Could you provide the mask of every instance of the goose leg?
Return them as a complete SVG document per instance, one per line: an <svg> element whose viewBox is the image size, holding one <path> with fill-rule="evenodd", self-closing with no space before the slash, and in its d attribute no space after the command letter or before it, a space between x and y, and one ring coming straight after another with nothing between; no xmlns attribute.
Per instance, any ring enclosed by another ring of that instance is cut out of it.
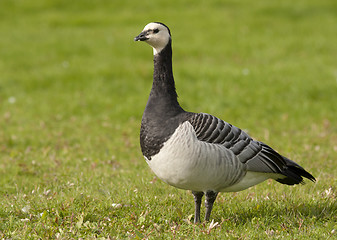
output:
<svg viewBox="0 0 337 240"><path fill-rule="evenodd" d="M205 221L209 221L209 220L213 206L214 202L215 201L218 194L218 192L208 191L207 191L205 196L206 196L205 204L206 210L205 217Z"/></svg>
<svg viewBox="0 0 337 240"><path fill-rule="evenodd" d="M195 210L194 223L196 223L200 222L200 210L202 198L204 194L203 192L198 192L192 191L192 193L194 196L195 206Z"/></svg>

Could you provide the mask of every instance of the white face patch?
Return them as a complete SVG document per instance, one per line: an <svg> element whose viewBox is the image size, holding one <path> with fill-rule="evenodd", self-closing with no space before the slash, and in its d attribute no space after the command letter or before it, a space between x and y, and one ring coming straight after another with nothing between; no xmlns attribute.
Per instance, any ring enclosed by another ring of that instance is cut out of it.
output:
<svg viewBox="0 0 337 240"><path fill-rule="evenodd" d="M167 28L161 24L157 23L149 23L144 27L143 32L145 33L146 31L146 36L148 39L144 41L146 42L153 47L153 51L154 55L155 55L161 51L168 43L171 37L169 32Z"/></svg>

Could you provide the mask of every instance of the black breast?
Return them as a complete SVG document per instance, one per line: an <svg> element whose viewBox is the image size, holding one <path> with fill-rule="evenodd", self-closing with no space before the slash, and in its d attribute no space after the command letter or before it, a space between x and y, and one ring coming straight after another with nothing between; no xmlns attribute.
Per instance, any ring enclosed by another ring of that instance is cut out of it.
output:
<svg viewBox="0 0 337 240"><path fill-rule="evenodd" d="M166 141L170 138L175 131L178 126L189 118L190 113L186 112L182 109L167 109L166 111L162 111L158 112L153 110L147 112L147 108L149 108L149 102L144 112L141 125L140 134L140 143L142 152L145 157L149 160L151 160L151 157L158 153L163 146ZM157 108L161 105L157 103L156 107Z"/></svg>

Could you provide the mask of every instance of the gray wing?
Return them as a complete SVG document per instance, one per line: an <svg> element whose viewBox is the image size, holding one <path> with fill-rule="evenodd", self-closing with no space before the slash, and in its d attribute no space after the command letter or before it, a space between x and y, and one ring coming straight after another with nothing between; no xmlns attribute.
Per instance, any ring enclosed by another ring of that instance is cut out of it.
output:
<svg viewBox="0 0 337 240"><path fill-rule="evenodd" d="M194 113L189 120L189 121L193 127L199 140L214 144L221 144L233 152L242 163L246 164L247 170L256 172L279 173L287 177L285 178L275 180L287 184L296 184L302 182L303 180L302 176L309 178L310 180L314 180L313 176L307 172L300 166L294 162L284 157L279 154L269 146L261 142L253 140L249 135L240 129L220 119L208 114L202 113Z"/></svg>

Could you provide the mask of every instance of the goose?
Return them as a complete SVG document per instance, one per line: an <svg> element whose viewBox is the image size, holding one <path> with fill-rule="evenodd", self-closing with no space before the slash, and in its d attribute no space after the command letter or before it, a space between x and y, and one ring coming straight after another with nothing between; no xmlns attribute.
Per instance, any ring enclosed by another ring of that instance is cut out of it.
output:
<svg viewBox="0 0 337 240"><path fill-rule="evenodd" d="M145 26L142 32L133 39L137 41L143 41L152 46L154 58L153 85L141 120L140 137L140 145L142 153L151 170L163 181L170 185L180 189L191 190L194 197L195 206L194 223L200 223L200 211L202 199L205 194L205 221L209 221L213 205L219 192L235 192L243 190L269 179L273 179L280 183L290 185L303 183L303 177L315 182L315 178L302 167L293 161L283 156L264 143L253 139L246 133L240 129L210 114L189 112L185 110L179 105L172 68L172 41L170 29L164 24L160 22L151 22Z"/></svg>

